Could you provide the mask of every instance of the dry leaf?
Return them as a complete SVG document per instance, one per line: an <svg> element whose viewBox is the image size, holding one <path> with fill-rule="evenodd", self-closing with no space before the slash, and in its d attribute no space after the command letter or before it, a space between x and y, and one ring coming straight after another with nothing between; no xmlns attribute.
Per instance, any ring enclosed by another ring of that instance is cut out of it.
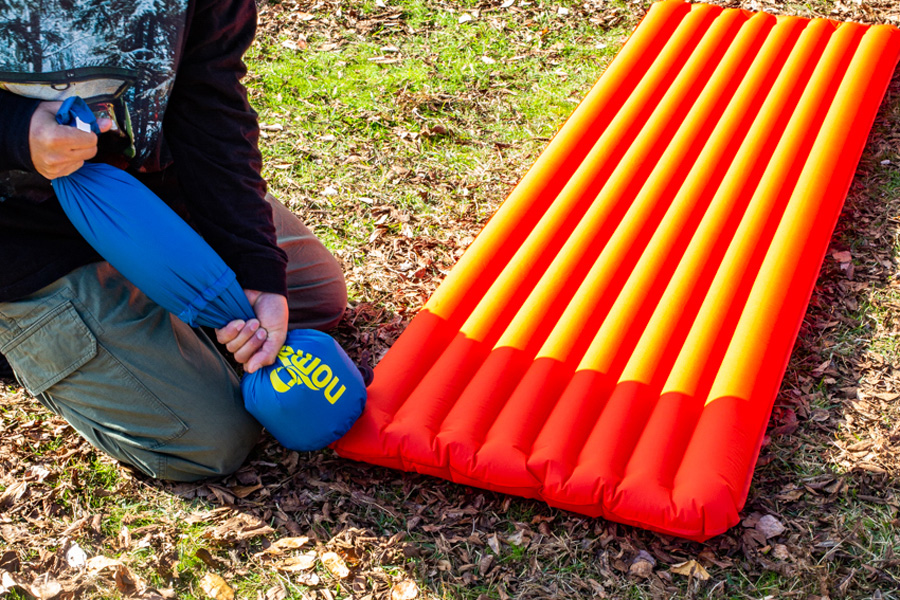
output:
<svg viewBox="0 0 900 600"><path fill-rule="evenodd" d="M487 574L493 566L495 558L493 554L485 554L479 561L479 573L482 577Z"/></svg>
<svg viewBox="0 0 900 600"><path fill-rule="evenodd" d="M122 564L119 560L101 555L91 558L85 562L88 570L95 573L111 567L117 567Z"/></svg>
<svg viewBox="0 0 900 600"><path fill-rule="evenodd" d="M283 561L275 566L276 570L287 572L305 571L314 568L316 561L316 555L314 551L306 554L294 557L287 558Z"/></svg>
<svg viewBox="0 0 900 600"><path fill-rule="evenodd" d="M305 50L309 47L305 39L300 38L296 41L290 40L284 40L281 42L281 46L287 49L297 51L301 50Z"/></svg>
<svg viewBox="0 0 900 600"><path fill-rule="evenodd" d="M0 511L5 510L20 500L27 490L28 485L26 482L16 481L7 487L1 495L0 493Z"/></svg>
<svg viewBox="0 0 900 600"><path fill-rule="evenodd" d="M265 550L265 553L270 554L279 554L287 550L300 548L309 542L309 538L305 536L301 536L299 537L289 537L276 540L270 547Z"/></svg>
<svg viewBox="0 0 900 600"><path fill-rule="evenodd" d="M285 600L287 597L287 591L285 587L280 585L268 589L265 595L265 600Z"/></svg>
<svg viewBox="0 0 900 600"><path fill-rule="evenodd" d="M391 600L413 600L418 597L418 592L419 592L417 584L411 580L405 580L394 585L391 590Z"/></svg>
<svg viewBox="0 0 900 600"><path fill-rule="evenodd" d="M670 568L670 572L696 578L702 581L710 580L710 575L702 565L695 560L692 559L675 565Z"/></svg>
<svg viewBox="0 0 900 600"><path fill-rule="evenodd" d="M507 542L512 545L517 546L522 546L526 544L525 535L525 529L521 529L512 534L507 537Z"/></svg>
<svg viewBox="0 0 900 600"><path fill-rule="evenodd" d="M777 559L783 561L790 560L792 557L786 545L780 544L775 544L772 551L772 556Z"/></svg>
<svg viewBox="0 0 900 600"><path fill-rule="evenodd" d="M200 581L200 586L204 593L213 600L234 600L235 596L233 590L221 576L213 573L207 573Z"/></svg>
<svg viewBox="0 0 900 600"><path fill-rule="evenodd" d="M117 537L117 541L120 548L125 549L129 549L131 545L131 537L129 528L127 526L123 525Z"/></svg>
<svg viewBox="0 0 900 600"><path fill-rule="evenodd" d="M257 485L241 486L236 486L230 489L231 493L237 497L242 499L247 497L254 492L264 487L262 484L255 484Z"/></svg>
<svg viewBox="0 0 900 600"><path fill-rule="evenodd" d="M76 543L74 543L66 550L65 559L67 564L73 568L79 569L85 566L87 561L87 556L83 549Z"/></svg>
<svg viewBox="0 0 900 600"><path fill-rule="evenodd" d="M654 568L657 562L655 558L645 550L640 550L638 555L634 560L629 568L629 573L638 577L645 579L650 577L653 573Z"/></svg>
<svg viewBox="0 0 900 600"><path fill-rule="evenodd" d="M4 570L0 570L0 595L7 594L13 590L18 584L10 573Z"/></svg>
<svg viewBox="0 0 900 600"><path fill-rule="evenodd" d="M312 587L318 585L320 582L320 578L315 572L311 571L307 571L303 572L300 572L295 575L295 580L299 583L308 587Z"/></svg>
<svg viewBox="0 0 900 600"><path fill-rule="evenodd" d="M17 552L12 550L8 550L0 554L0 572L5 571L16 572L20 571L21 565Z"/></svg>
<svg viewBox="0 0 900 600"><path fill-rule="evenodd" d="M204 534L204 537L215 540L232 541L239 541L272 534L276 531L266 523L256 516L244 513L236 513L212 530Z"/></svg>
<svg viewBox="0 0 900 600"><path fill-rule="evenodd" d="M62 587L59 582L47 575L46 577L42 577L27 588L29 592L39 600L49 600L59 595L62 591Z"/></svg>
<svg viewBox="0 0 900 600"><path fill-rule="evenodd" d="M852 254L848 251L836 251L831 253L834 260L840 263L846 263L852 261Z"/></svg>
<svg viewBox="0 0 900 600"><path fill-rule="evenodd" d="M114 577L116 587L123 595L134 595L142 592L144 585L140 578L133 574L127 566L119 564L116 569Z"/></svg>
<svg viewBox="0 0 900 600"><path fill-rule="evenodd" d="M342 579L350 575L350 571L343 559L337 554L333 552L327 552L322 555L321 559L326 568L336 577Z"/></svg>
<svg viewBox="0 0 900 600"><path fill-rule="evenodd" d="M220 569L222 565L220 561L211 554L206 548L200 548L195 551L195 557L202 561L209 567L213 569Z"/></svg>
<svg viewBox="0 0 900 600"><path fill-rule="evenodd" d="M778 536L785 531L785 527L778 519L771 515L764 515L756 524L755 529L764 535L766 539Z"/></svg>

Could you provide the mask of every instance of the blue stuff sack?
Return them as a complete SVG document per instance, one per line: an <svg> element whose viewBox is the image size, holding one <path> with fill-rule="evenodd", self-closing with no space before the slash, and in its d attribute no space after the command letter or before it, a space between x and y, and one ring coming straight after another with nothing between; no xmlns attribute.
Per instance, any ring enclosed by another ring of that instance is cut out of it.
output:
<svg viewBox="0 0 900 600"><path fill-rule="evenodd" d="M366 387L359 370L333 338L317 330L293 330L288 332L287 340L274 364L245 375L241 383L246 408L287 448L300 451L320 449L334 442L349 430L362 413L366 400Z"/></svg>

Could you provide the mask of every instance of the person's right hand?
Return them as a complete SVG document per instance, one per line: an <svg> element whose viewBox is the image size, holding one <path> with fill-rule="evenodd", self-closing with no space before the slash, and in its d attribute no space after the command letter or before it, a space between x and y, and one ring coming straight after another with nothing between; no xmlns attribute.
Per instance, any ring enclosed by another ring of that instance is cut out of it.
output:
<svg viewBox="0 0 900 600"><path fill-rule="evenodd" d="M74 127L60 125L54 120L62 102L41 102L35 111L30 122L29 137L30 152L33 164L38 173L50 180L71 174L79 169L85 161L96 156L98 136L93 133L80 131ZM112 122L108 119L99 119L98 124L102 132L109 130Z"/></svg>

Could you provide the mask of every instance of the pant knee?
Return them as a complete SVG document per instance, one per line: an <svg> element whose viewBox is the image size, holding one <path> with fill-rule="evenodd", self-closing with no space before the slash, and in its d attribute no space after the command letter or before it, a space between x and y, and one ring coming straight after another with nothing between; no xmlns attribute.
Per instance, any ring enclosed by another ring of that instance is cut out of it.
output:
<svg viewBox="0 0 900 600"><path fill-rule="evenodd" d="M326 331L336 326L340 321L346 309L348 297L347 288L343 275L338 268L330 277L324 278L312 285L306 281L302 287L289 288L289 319L291 328L302 328Z"/></svg>
<svg viewBox="0 0 900 600"><path fill-rule="evenodd" d="M203 441L198 440L191 445L183 444L176 448L162 449L163 467L157 478L175 481L194 481L206 478L226 476L238 470L243 464L258 440L262 427L255 421L241 432L222 432L216 438Z"/></svg>
<svg viewBox="0 0 900 600"><path fill-rule="evenodd" d="M233 473L241 467L259 439L262 427L254 418L242 409L235 411L221 411L226 414L211 415L205 423L192 422L190 430L186 434L159 447L155 452L161 459L161 468L156 478L177 481L194 481L210 477L219 477Z"/></svg>

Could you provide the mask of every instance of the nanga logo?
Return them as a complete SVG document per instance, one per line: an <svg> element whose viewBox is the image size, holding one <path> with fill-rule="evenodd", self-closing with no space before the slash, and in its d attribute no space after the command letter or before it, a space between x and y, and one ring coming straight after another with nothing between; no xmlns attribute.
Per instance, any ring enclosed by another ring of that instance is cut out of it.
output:
<svg viewBox="0 0 900 600"><path fill-rule="evenodd" d="M323 391L325 398L332 404L336 403L346 389L328 365L323 363L321 359L301 349L296 351L291 346L284 346L278 354L278 358L283 365L271 371L270 379L274 389L280 393L286 392L294 386L300 383L315 391ZM340 385L339 390L334 391Z"/></svg>

